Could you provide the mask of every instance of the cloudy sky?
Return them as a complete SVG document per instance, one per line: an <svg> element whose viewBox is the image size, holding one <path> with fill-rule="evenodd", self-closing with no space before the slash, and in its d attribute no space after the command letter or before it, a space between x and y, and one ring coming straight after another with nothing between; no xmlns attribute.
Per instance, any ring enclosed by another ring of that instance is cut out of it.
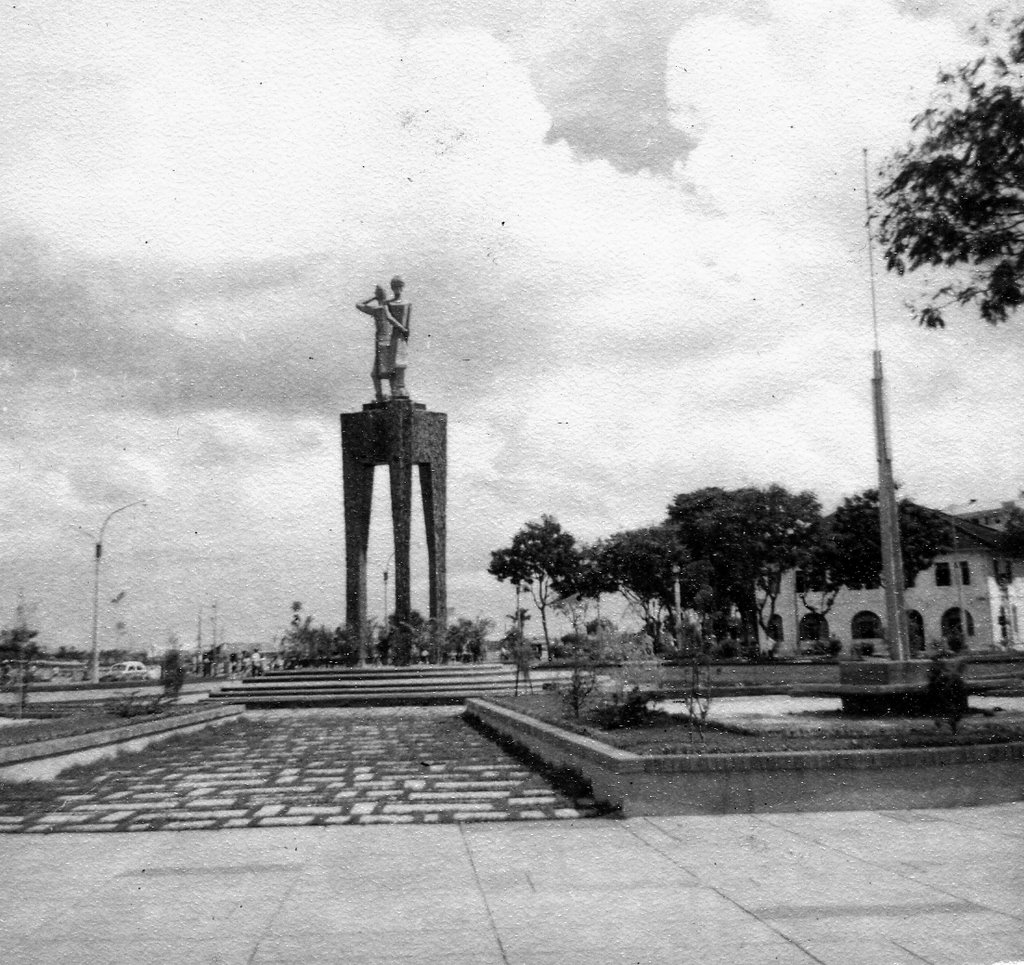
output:
<svg viewBox="0 0 1024 965"><path fill-rule="evenodd" d="M147 504L116 515L106 531L100 600L103 644L114 645L118 618L130 644L194 639L201 606L209 635L213 601L228 640L266 640L284 629L292 599L329 624L345 618L338 414L370 400L371 323L352 306L398 271L416 308L408 383L415 399L449 414L449 601L458 615L510 613L512 594L485 574L490 551L546 511L583 540L659 520L673 494L709 485L781 484L815 490L827 507L875 481L869 394L871 334L863 208L862 147L878 162L907 137L909 118L926 103L937 71L976 52L967 29L989 5L938 0L587 0L573 4L494 0L456 5L403 0L322 3L99 0L8 5L0 15L0 369L2 373L0 613L7 620L22 592L48 645L86 645L91 623L92 536L110 511L138 499ZM928 504L1011 498L1024 484L1019 400L1024 389L1020 323L993 329L969 317L936 334L915 328L904 305L923 280L880 278L879 298L897 471L907 494ZM390 553L386 493L380 484L371 547L371 613L383 610L380 574Z"/></svg>

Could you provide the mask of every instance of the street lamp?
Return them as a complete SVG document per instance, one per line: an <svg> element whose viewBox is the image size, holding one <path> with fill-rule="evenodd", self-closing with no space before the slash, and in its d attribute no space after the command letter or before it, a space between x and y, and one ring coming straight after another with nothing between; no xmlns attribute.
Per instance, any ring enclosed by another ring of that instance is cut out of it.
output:
<svg viewBox="0 0 1024 965"><path fill-rule="evenodd" d="M99 580L103 535L106 527L114 515L134 506L146 504L144 500L139 500L120 507L109 514L102 524L95 544L94 587L92 634L91 679L93 683L99 683L98 617Z"/></svg>
<svg viewBox="0 0 1024 965"><path fill-rule="evenodd" d="M676 646L677 652L682 652L682 646L683 642L682 637L681 614L681 593L680 580L681 568L678 563L673 563L671 569L673 577L674 606L675 610L675 626Z"/></svg>
<svg viewBox="0 0 1024 965"><path fill-rule="evenodd" d="M395 555L393 550L384 565L383 572L383 627L386 633L388 626L388 591L389 569L390 564Z"/></svg>

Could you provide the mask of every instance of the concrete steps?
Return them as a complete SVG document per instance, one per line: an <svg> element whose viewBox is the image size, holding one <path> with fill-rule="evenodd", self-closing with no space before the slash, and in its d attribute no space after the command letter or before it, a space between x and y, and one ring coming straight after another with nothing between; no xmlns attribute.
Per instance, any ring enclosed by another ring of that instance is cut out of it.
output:
<svg viewBox="0 0 1024 965"><path fill-rule="evenodd" d="M253 707L348 706L376 706L458 704L471 697L510 695L515 692L515 670L507 665L492 665L391 668L357 668L272 671L263 676L225 684L221 689L210 694L210 699ZM560 670L533 671L531 682L534 689L561 678L565 672Z"/></svg>

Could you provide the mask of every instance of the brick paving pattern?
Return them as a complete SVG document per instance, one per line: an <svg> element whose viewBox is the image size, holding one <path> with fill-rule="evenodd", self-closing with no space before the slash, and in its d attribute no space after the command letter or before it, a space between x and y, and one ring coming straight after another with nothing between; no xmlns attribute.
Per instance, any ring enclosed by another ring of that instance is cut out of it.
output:
<svg viewBox="0 0 1024 965"><path fill-rule="evenodd" d="M69 771L50 782L2 787L0 798L0 832L72 832L174 830L350 824L389 824L586 818L597 814L592 799L575 796L572 788L559 787L470 726L451 708L403 708L399 709L278 711L251 712L226 724L163 741L144 750Z"/></svg>

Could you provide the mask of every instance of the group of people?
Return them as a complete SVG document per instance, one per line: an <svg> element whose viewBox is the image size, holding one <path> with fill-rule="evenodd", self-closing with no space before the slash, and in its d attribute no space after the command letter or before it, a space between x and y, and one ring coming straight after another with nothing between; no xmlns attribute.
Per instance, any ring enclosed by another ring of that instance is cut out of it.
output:
<svg viewBox="0 0 1024 965"><path fill-rule="evenodd" d="M280 656L264 657L258 648L252 651L244 650L239 654L235 652L224 653L223 648L219 647L196 655L196 664L193 669L195 673L203 677L228 677L233 679L240 677L261 676L269 669L278 669L280 665Z"/></svg>
<svg viewBox="0 0 1024 965"><path fill-rule="evenodd" d="M377 403L385 401L382 386L383 379L388 379L392 398L409 398L405 383L405 372L407 365L407 350L411 305L403 299L404 281L396 275L391 281L392 297L388 298L382 285L376 286L374 295L355 305L358 310L372 316L375 321L375 355L371 374Z"/></svg>

